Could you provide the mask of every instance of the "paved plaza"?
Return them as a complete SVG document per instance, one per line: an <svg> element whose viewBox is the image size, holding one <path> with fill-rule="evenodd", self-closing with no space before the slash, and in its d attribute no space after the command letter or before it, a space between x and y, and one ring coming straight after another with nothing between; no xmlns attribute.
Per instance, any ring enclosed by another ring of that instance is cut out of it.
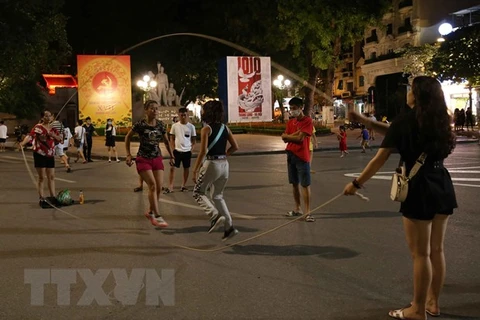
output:
<svg viewBox="0 0 480 320"><path fill-rule="evenodd" d="M268 231L290 221L283 213L292 209L291 187L287 183L285 155L280 153L235 156L230 159L230 179L224 195L240 234L228 242L221 242L223 229L208 235L208 219L195 203L190 192L175 192L161 197L160 209L170 226L164 230L154 229L143 215L147 208L147 191L133 193L137 179L136 170L123 164L99 160L83 165L75 165L72 173L57 170L57 190L69 188L76 199L82 189L86 199L84 206L77 204L57 210L38 208L35 188L19 152L10 151L0 154L1 191L0 196L0 273L1 319L324 319L329 320L388 319L388 309L405 306L411 301L412 285L411 275L412 265L404 237L397 203L388 200L389 177L399 159L394 155L362 192L371 199L367 203L356 197L343 197L314 212L317 222L295 222L272 232ZM480 145L460 144L446 163L452 174L460 207L450 221L446 242L448 272L442 302L442 319L480 319L480 273L478 198L480 183ZM312 207L316 208L340 193L345 185L368 163L375 151L363 154L355 148L346 158L341 159L336 151L316 151L313 162ZM223 247L267 232L258 238L229 247ZM31 154L27 152L27 164L33 169ZM268 140L263 136L257 136L260 144ZM241 147L247 143L238 135ZM62 279L63 286L56 285Z"/></svg>

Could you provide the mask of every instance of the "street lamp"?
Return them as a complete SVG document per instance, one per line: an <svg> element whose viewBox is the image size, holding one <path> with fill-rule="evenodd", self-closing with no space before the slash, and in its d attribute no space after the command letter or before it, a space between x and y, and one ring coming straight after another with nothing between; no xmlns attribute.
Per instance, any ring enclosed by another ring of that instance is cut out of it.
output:
<svg viewBox="0 0 480 320"><path fill-rule="evenodd" d="M449 23L444 23L439 26L438 31L440 33L441 37L437 39L437 42L443 42L445 41L444 36L448 35L449 34L453 31L453 28L451 24Z"/></svg>
<svg viewBox="0 0 480 320"><path fill-rule="evenodd" d="M144 75L143 78L143 80L139 80L137 81L137 85L140 89L144 91L143 97L143 101L145 104L147 97L148 94L149 96L149 92L157 87L157 83L156 81L151 79L149 75Z"/></svg>
<svg viewBox="0 0 480 320"><path fill-rule="evenodd" d="M290 91L289 91L291 84L291 80L287 79L282 75L278 75L276 79L273 81L273 85L276 89L274 91L279 104L280 110L281 111L280 120L282 122L284 121L283 114L284 116L283 95L283 90L287 89L287 96L290 96ZM275 114L275 112L272 113Z"/></svg>

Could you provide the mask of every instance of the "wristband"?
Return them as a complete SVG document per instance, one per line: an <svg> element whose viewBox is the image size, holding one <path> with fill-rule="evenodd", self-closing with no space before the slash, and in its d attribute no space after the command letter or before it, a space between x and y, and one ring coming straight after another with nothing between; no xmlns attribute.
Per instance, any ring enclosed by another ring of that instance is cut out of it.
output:
<svg viewBox="0 0 480 320"><path fill-rule="evenodd" d="M355 188L360 189L361 189L361 186L357 179L355 179L352 181L352 185L353 184Z"/></svg>

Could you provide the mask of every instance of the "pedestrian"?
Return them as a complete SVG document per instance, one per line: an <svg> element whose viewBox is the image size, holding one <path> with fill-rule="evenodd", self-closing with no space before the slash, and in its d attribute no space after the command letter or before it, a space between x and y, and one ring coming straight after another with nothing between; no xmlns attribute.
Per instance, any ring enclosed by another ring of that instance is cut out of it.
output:
<svg viewBox="0 0 480 320"><path fill-rule="evenodd" d="M5 148L6 141L8 136L7 137L8 129L6 125L5 125L3 120L1 120L0 123L0 152L5 152L6 149Z"/></svg>
<svg viewBox="0 0 480 320"><path fill-rule="evenodd" d="M85 123L83 126L85 130L85 136L86 138L84 146L83 144L83 149L84 155L87 161L89 162L93 162L92 158L91 157L91 153L93 145L93 135L98 136L92 123L91 124L91 119L92 118L88 117L85 119Z"/></svg>
<svg viewBox="0 0 480 320"><path fill-rule="evenodd" d="M465 113L465 124L468 132L469 130L469 126L470 124L472 130L473 132L474 122L474 117L472 113L472 108L470 107L468 107Z"/></svg>
<svg viewBox="0 0 480 320"><path fill-rule="evenodd" d="M458 117L459 129L457 130L464 131L464 127L466 119L466 114L464 109L462 108L459 112Z"/></svg>
<svg viewBox="0 0 480 320"><path fill-rule="evenodd" d="M347 135L345 127L343 125L339 127L339 132L337 135L337 137L339 141L339 147L341 154L342 159L345 156L349 153L347 149Z"/></svg>
<svg viewBox="0 0 480 320"><path fill-rule="evenodd" d="M55 198L55 149L55 144L61 142L62 138L58 131L51 126L52 119L52 115L50 111L46 110L41 113L41 121L33 127L29 134L24 139L20 144L21 149L29 142L32 141L33 150L34 166L37 172L38 177L37 182L37 186L39 198L39 205L43 207L46 201L44 197L43 187L43 183L46 177L49 191L50 197Z"/></svg>
<svg viewBox="0 0 480 320"><path fill-rule="evenodd" d="M138 173L148 186L149 190L148 198L149 200L149 210L144 214L150 221L152 225L162 228L168 227L168 224L159 213L159 200L162 186L164 166L161 150L159 145L163 138L166 149L170 156L170 165L174 164L174 157L170 147L166 131L166 127L164 123L156 119L158 115L158 102L151 100L147 100L144 106L145 114L145 118L135 123L128 133L125 138L125 144L127 156L126 163L130 167L133 163L133 159L130 150L130 141L134 133L138 133L140 140L140 144L135 162Z"/></svg>
<svg viewBox="0 0 480 320"><path fill-rule="evenodd" d="M193 181L195 184L193 191L193 196L197 203L204 209L206 214L210 217L210 226L208 233L214 231L223 221L224 227L224 234L221 241L225 241L238 234L238 230L234 228L232 219L228 208L224 199L223 193L229 176L229 166L228 157L233 153L238 150L238 145L229 128L223 123L224 115L224 109L223 105L220 101L212 100L204 104L202 110L202 120L205 124L201 131L200 149L194 166L193 175ZM231 145L227 148L227 142Z"/></svg>
<svg viewBox="0 0 480 320"><path fill-rule="evenodd" d="M174 165L170 167L169 183L169 187L165 189L164 193L166 194L172 192L174 184L175 168L180 168L181 163L183 167L183 178L180 190L181 192L188 191L186 184L188 180L189 173L191 162L193 145L194 147L196 140L196 130L194 125L189 122L188 113L188 108L183 107L178 110L178 122L173 123L170 132L170 143L175 159Z"/></svg>
<svg viewBox="0 0 480 320"><path fill-rule="evenodd" d="M369 137L371 141L375 140L375 132L371 126L368 130L369 132ZM375 116L374 112L373 111L370 115L370 119L371 119L373 123L373 121L377 121L376 117Z"/></svg>
<svg viewBox="0 0 480 320"><path fill-rule="evenodd" d="M445 278L444 240L448 219L457 205L454 188L449 173L442 163L455 148L455 137L452 131L450 118L441 85L434 77L419 76L413 80L412 89L407 94L407 103L412 109L402 114L398 115L390 127L375 126L386 135L379 150L360 175L345 187L344 194L352 195L380 170L391 154L397 149L405 163L407 176L422 152L427 155L423 165L409 183L407 199L401 203L400 211L403 215L403 224L407 242L413 261L413 301L409 307L388 312L391 317L399 319L427 319L426 313L433 316L440 316L439 297ZM367 124L370 120L357 114L359 121Z"/></svg>
<svg viewBox="0 0 480 320"><path fill-rule="evenodd" d="M309 151L310 137L313 131L313 126L312 119L303 113L303 100L297 97L295 97L289 100L290 112L290 119L287 124L285 132L281 136L283 141L287 144L286 148L287 156L287 164L289 183L292 184L295 206L294 210L287 212L286 216L292 217L302 215L300 195L300 188L303 199L304 205L305 222L315 222L314 218L310 213L311 190L310 189L311 180L310 167L310 153Z"/></svg>
<svg viewBox="0 0 480 320"><path fill-rule="evenodd" d="M77 148L77 157L75 161L76 164L80 158L82 158L82 162L83 164L87 163L87 160L86 160L83 152L84 148L83 149L85 142L86 144L85 129L83 126L83 121L79 119L77 122L77 126L74 129L74 147Z"/></svg>
<svg viewBox="0 0 480 320"><path fill-rule="evenodd" d="M61 161L65 166L67 173L71 173L71 168L69 164L69 159L64 150L65 130L65 128L62 122L61 122L57 119L58 115L56 112L53 116L54 119L51 124L51 127L56 129L59 134L61 138L61 140L60 141L55 143L55 155L61 159Z"/></svg>
<svg viewBox="0 0 480 320"><path fill-rule="evenodd" d="M66 119L62 120L62 124L64 129L64 133L63 137L64 139L62 143L62 146L63 152L66 156L67 154L67 152L70 146L72 146L72 140L73 136L70 129L67 124ZM67 164L68 164L67 172L71 172L70 159L71 158L67 156ZM69 171L68 169L69 167L70 169Z"/></svg>
<svg viewBox="0 0 480 320"><path fill-rule="evenodd" d="M105 133L106 139L105 146L107 146L108 150L108 162L111 163L111 156L112 150L114 153L116 158L116 162L118 163L120 162L116 148L115 143L116 132L116 128L113 124L113 119L108 118L110 119L107 119L107 123L105 129Z"/></svg>
<svg viewBox="0 0 480 320"><path fill-rule="evenodd" d="M362 139L361 144L362 149L361 153L365 153L366 151L366 147L368 147L371 151L372 149L369 144L369 139L370 141L369 135L369 131L367 130L365 125L362 125L360 134L357 138L357 139L361 138Z"/></svg>

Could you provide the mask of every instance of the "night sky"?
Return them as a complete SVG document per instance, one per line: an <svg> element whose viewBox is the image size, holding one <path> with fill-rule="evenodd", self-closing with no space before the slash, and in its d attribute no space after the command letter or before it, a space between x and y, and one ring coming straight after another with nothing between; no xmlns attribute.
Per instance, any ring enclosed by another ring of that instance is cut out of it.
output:
<svg viewBox="0 0 480 320"><path fill-rule="evenodd" d="M141 0L128 2L108 0L99 1L89 0L66 0L63 13L68 17L67 29L68 41L73 48L72 67L72 72L76 73L75 54L116 54L144 40L164 34L182 32L198 32L198 16L201 6L201 0ZM132 70L132 77L138 76L149 70L156 72L156 61L161 61L168 75L168 68L174 68L178 62L178 41L194 42L199 40L185 38L180 40L178 37L169 39L159 40L128 52L131 56Z"/></svg>

